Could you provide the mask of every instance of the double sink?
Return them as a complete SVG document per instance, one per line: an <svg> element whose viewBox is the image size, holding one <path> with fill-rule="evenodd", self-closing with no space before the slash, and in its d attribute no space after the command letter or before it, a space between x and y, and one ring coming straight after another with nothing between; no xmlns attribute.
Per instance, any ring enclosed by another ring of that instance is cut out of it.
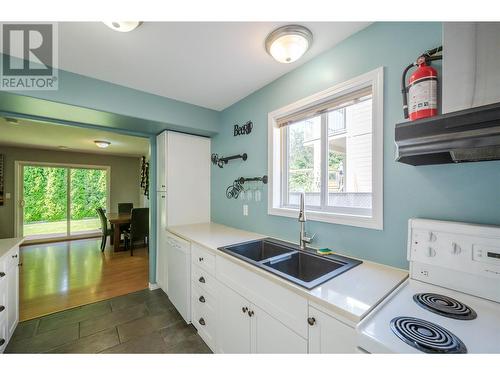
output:
<svg viewBox="0 0 500 375"><path fill-rule="evenodd" d="M303 287L307 289L312 289L321 284L337 276L362 263L361 261L338 255L317 255L312 249L299 250L298 246L285 242L269 238L251 241L219 248L219 250L236 257Z"/></svg>

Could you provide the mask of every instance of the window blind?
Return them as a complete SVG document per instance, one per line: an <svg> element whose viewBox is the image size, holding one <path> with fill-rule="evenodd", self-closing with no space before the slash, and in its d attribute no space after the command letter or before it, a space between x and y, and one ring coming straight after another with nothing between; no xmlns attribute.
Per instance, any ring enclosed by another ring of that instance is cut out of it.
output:
<svg viewBox="0 0 500 375"><path fill-rule="evenodd" d="M339 109L356 103L368 99L372 94L372 87L371 86L337 97L316 104L299 111L293 113L277 119L276 124L278 128L284 127L296 122L306 120L312 118L329 111Z"/></svg>

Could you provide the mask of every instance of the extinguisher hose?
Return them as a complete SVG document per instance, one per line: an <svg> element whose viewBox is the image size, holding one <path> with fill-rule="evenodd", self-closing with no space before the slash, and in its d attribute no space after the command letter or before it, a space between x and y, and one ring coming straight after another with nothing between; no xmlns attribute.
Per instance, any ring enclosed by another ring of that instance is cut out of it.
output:
<svg viewBox="0 0 500 375"><path fill-rule="evenodd" d="M406 77L407 73L412 67L416 66L416 63L410 63L404 70L402 75L401 86L402 99L403 103L403 108L404 118L407 119L409 118L408 104L407 100L407 96Z"/></svg>

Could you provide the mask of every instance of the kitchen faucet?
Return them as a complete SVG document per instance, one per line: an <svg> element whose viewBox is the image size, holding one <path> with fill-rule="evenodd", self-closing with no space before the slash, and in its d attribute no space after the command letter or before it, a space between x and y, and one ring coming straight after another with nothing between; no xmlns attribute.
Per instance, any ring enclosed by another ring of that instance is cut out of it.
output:
<svg viewBox="0 0 500 375"><path fill-rule="evenodd" d="M306 248L306 244L310 244L315 236L315 234L311 237L307 237L307 233L305 231L306 216L305 211L305 194L301 192L300 196L300 200L299 213L298 220L300 223L300 233L299 246L300 250L305 250Z"/></svg>

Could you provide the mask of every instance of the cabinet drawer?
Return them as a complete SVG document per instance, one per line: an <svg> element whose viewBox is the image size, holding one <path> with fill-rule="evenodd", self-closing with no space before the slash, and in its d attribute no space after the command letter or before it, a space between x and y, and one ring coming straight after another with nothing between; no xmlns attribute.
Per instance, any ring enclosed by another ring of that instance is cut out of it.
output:
<svg viewBox="0 0 500 375"><path fill-rule="evenodd" d="M193 265L192 272L192 279L193 283L191 284L213 295L217 295L216 282L215 277L213 276L207 271L198 266Z"/></svg>
<svg viewBox="0 0 500 375"><path fill-rule="evenodd" d="M202 306L199 304L193 304L193 311L192 322L198 331L198 333L213 352L215 349L216 317L215 311L207 306Z"/></svg>
<svg viewBox="0 0 500 375"><path fill-rule="evenodd" d="M8 343L8 337L7 320L5 319L0 318L0 353L3 353Z"/></svg>
<svg viewBox="0 0 500 375"><path fill-rule="evenodd" d="M0 283L0 321L3 321L7 316L7 298L6 287L5 283Z"/></svg>
<svg viewBox="0 0 500 375"><path fill-rule="evenodd" d="M202 247L192 243L192 262L213 275L215 275L215 255L210 252Z"/></svg>
<svg viewBox="0 0 500 375"><path fill-rule="evenodd" d="M12 269L13 267L17 267L20 262L19 257L19 247L15 247L5 255L5 268L7 271Z"/></svg>
<svg viewBox="0 0 500 375"><path fill-rule="evenodd" d="M192 307L198 306L199 311L206 309L213 311L215 311L217 304L215 297L210 293L200 288L193 284L192 291Z"/></svg>
<svg viewBox="0 0 500 375"><path fill-rule="evenodd" d="M307 299L284 287L256 273L256 271L250 270L238 264L219 255L216 256L216 276L218 281L225 284L281 322L304 338L307 338L308 332L308 326L307 322L308 314L308 303Z"/></svg>

